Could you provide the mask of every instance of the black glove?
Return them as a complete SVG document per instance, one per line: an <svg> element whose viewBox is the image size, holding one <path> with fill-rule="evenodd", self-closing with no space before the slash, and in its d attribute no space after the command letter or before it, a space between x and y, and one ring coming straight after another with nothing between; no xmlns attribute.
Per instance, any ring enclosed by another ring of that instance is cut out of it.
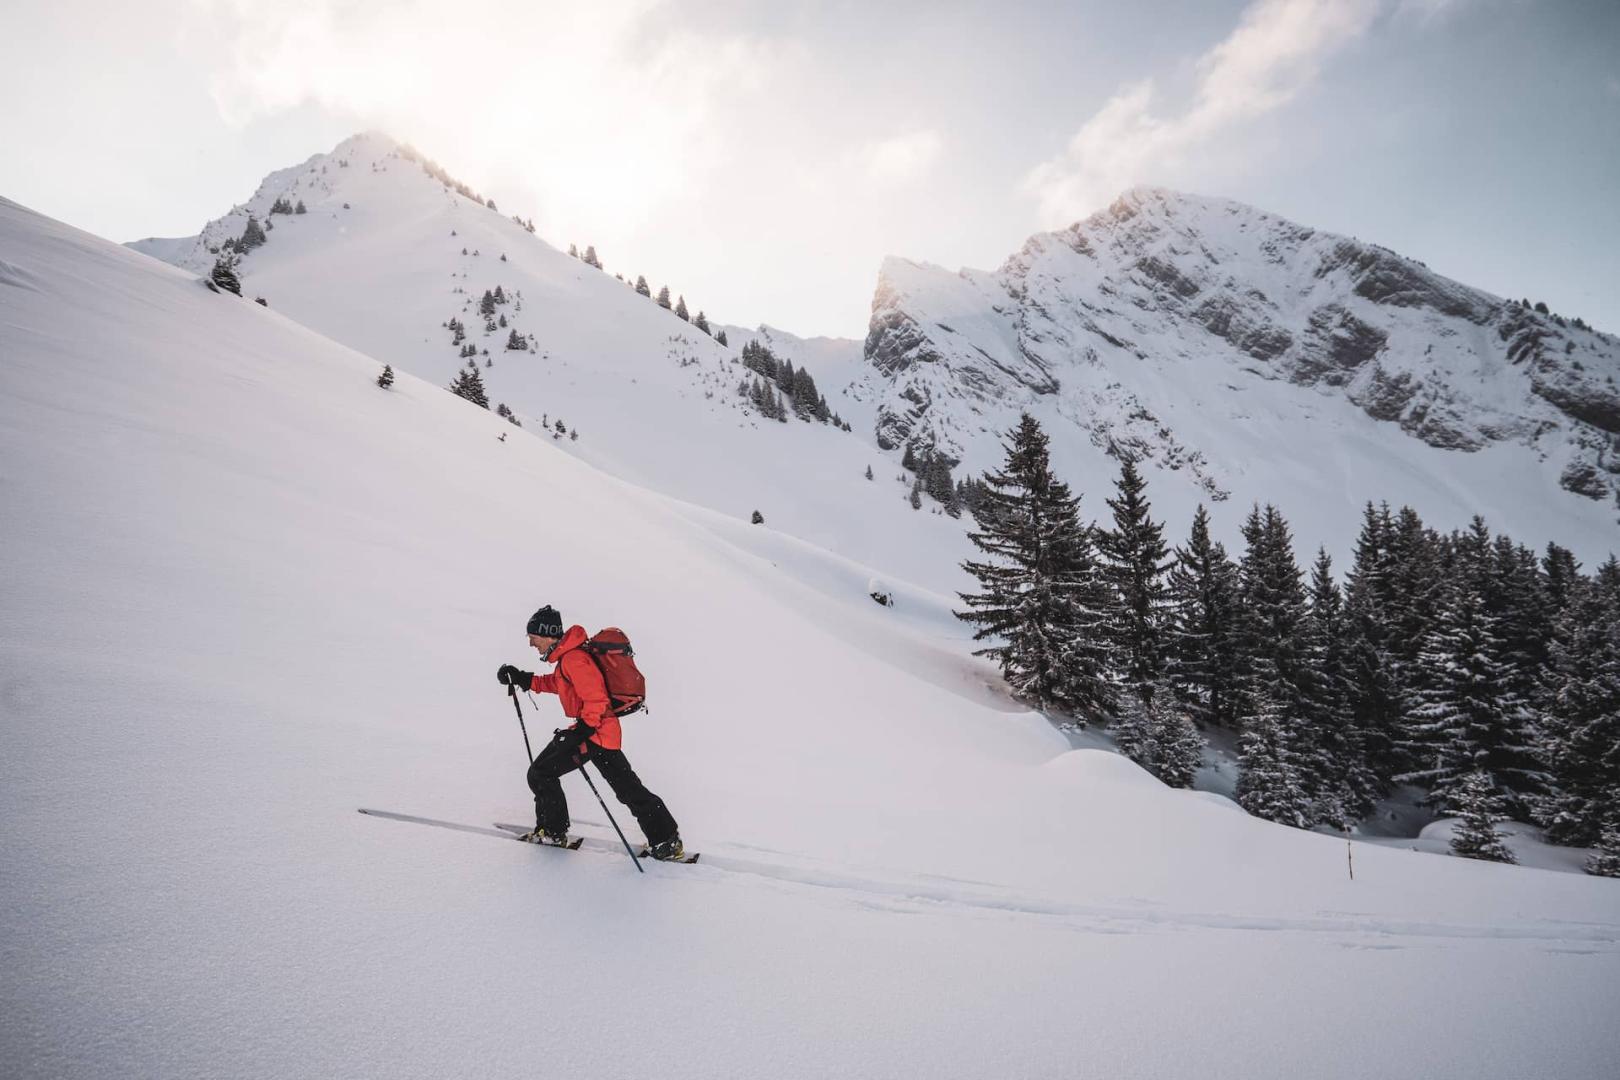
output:
<svg viewBox="0 0 1620 1080"><path fill-rule="evenodd" d="M557 741L576 748L581 744L589 741L590 737L596 730L581 720L575 722L572 726L557 731L555 737Z"/></svg>
<svg viewBox="0 0 1620 1080"><path fill-rule="evenodd" d="M502 665L498 670L497 677L499 684L514 686L522 690L527 691L531 689L534 677L533 673L521 670L512 665Z"/></svg>

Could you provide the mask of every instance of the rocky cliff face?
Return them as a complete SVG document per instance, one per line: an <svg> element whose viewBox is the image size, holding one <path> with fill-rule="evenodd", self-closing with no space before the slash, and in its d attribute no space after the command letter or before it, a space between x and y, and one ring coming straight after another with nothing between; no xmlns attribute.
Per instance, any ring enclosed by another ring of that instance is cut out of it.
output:
<svg viewBox="0 0 1620 1080"><path fill-rule="evenodd" d="M1620 491L1620 340L1570 320L1457 283L1383 247L1308 228L1234 202L1137 188L1105 210L1065 230L1037 235L995 272L951 271L892 258L882 267L865 348L869 371L855 390L874 405L876 437L885 448L913 442L983 466L988 432L1003 431L1021 408L1051 413L1111 455L1128 454L1186 474L1209 497L1220 500L1247 465L1228 440L1231 426L1260 427L1289 395L1268 394L1266 415L1256 413L1247 393L1259 382L1284 384L1308 410L1321 410L1325 396L1378 422L1382 440L1410 439L1457 454L1506 445L1531 455L1569 492L1614 506Z"/></svg>

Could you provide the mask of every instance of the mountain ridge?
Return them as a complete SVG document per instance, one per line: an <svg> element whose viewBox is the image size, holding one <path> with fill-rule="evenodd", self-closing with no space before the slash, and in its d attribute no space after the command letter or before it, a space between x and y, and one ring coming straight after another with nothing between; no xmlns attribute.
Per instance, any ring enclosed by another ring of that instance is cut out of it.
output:
<svg viewBox="0 0 1620 1080"><path fill-rule="evenodd" d="M993 271L947 269L891 256L881 266L864 352L870 369L859 391L876 415L875 434L881 446L934 449L977 470L993 463L996 450L986 432L1003 430L1026 408L1109 457L1128 456L1189 480L1201 499L1267 500L1263 487L1244 478L1288 457L1283 441L1256 430L1273 419L1242 402L1262 393L1279 413L1314 414L1345 433L1342 460L1368 473L1369 439L1437 474L1427 488L1479 494L1471 467L1423 453L1426 447L1464 456L1506 448L1517 469L1544 477L1526 487L1553 487L1599 504L1603 513L1563 506L1559 516L1583 520L1580 531L1612 530L1620 484L1620 338L1443 277L1387 248L1311 228L1235 201L1135 187L1106 209L1060 230L1035 234ZM1353 503L1398 496L1367 483ZM1376 423L1369 429L1341 405ZM1537 489L1536 501L1557 504Z"/></svg>

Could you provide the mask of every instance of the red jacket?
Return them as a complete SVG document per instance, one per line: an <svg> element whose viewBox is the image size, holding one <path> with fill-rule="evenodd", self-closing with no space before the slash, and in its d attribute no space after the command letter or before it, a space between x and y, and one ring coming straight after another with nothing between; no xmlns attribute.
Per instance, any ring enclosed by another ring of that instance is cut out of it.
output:
<svg viewBox="0 0 1620 1080"><path fill-rule="evenodd" d="M548 657L557 666L554 673L534 675L532 692L557 694L566 717L580 720L595 730L589 740L606 749L621 749L621 732L619 718L612 712L605 681L595 660L580 647L589 637L581 625L570 626Z"/></svg>

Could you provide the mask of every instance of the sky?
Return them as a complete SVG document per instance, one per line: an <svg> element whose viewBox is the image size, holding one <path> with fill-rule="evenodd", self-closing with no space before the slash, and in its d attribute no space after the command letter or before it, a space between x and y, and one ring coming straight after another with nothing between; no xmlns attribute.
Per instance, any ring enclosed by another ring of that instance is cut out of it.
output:
<svg viewBox="0 0 1620 1080"><path fill-rule="evenodd" d="M1608 0L1299 0L992 3L594 0L587 5L529 0L170 0L1 2L6 29L0 50L0 195L114 240L188 235L251 194L263 176L371 128L411 143L560 246L594 244L608 269L666 284L722 322L851 337L864 336L879 264L890 253L952 267L995 268L1033 233L1079 220L1138 183L1235 198L1306 224L1384 244L1454 278L1620 332L1620 3Z"/></svg>

